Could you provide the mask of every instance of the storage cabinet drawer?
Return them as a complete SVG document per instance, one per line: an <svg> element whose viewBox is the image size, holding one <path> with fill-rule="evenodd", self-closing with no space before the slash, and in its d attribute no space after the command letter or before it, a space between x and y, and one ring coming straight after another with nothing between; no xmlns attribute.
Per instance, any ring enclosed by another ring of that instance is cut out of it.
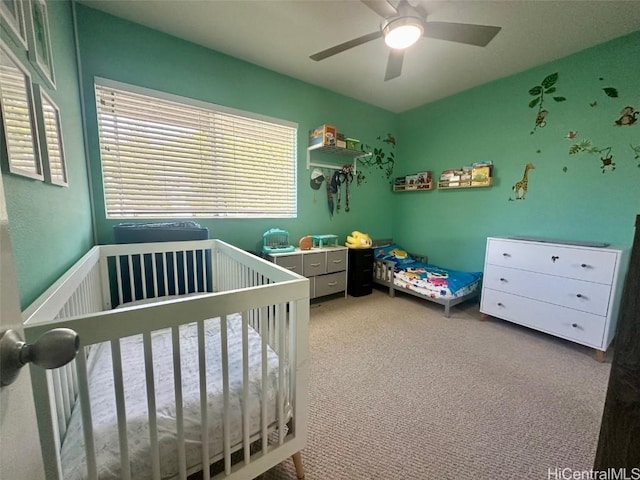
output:
<svg viewBox="0 0 640 480"><path fill-rule="evenodd" d="M281 256L282 255L272 257L274 262L278 265L283 267L293 272L301 275L303 274L302 263L302 256L298 255L289 255Z"/></svg>
<svg viewBox="0 0 640 480"><path fill-rule="evenodd" d="M340 250L338 251L326 251L326 272L329 273L347 270L347 254L346 250Z"/></svg>
<svg viewBox="0 0 640 480"><path fill-rule="evenodd" d="M326 256L325 252L318 252L316 253L308 253L303 256L303 276L309 277L318 275L323 274L327 272L326 267Z"/></svg>
<svg viewBox="0 0 640 480"><path fill-rule="evenodd" d="M606 316L610 305L611 286L603 284L564 278L494 265L488 265L484 273L483 283L486 288L505 292L595 314L601 316Z"/></svg>
<svg viewBox="0 0 640 480"><path fill-rule="evenodd" d="M374 257L373 249L349 249L348 253L349 261L349 269L356 269L369 268L373 265Z"/></svg>
<svg viewBox="0 0 640 480"><path fill-rule="evenodd" d="M576 342L598 348L603 348L606 318L588 313L494 290L487 288L482 291L481 312Z"/></svg>
<svg viewBox="0 0 640 480"><path fill-rule="evenodd" d="M521 242L490 238L488 242L486 263L496 265L576 279L612 285L616 263L616 252L592 248L576 247L551 243L543 244L528 242Z"/></svg>
<svg viewBox="0 0 640 480"><path fill-rule="evenodd" d="M318 297L332 294L344 291L346 287L345 275L344 272L339 272L335 273L332 273L315 277L315 297Z"/></svg>

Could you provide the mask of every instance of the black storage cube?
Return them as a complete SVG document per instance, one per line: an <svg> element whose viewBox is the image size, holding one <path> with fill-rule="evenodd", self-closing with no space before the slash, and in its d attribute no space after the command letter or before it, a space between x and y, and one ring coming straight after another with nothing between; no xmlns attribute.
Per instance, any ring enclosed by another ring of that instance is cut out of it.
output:
<svg viewBox="0 0 640 480"><path fill-rule="evenodd" d="M347 291L349 295L356 297L372 294L374 256L374 252L372 248L362 249L354 249L350 248L348 252L348 278Z"/></svg>
<svg viewBox="0 0 640 480"><path fill-rule="evenodd" d="M176 252L174 265L174 255L157 253L155 258L158 274L156 279L158 297L190 293L201 291L212 291L211 273L208 268L210 264L211 252L207 250L205 254L205 268L203 268L201 251L195 252L195 267L193 251L181 252ZM208 229L194 222L186 222L160 223L124 223L114 226L114 239L116 244L135 243L162 242L197 240L204 240L209 238ZM151 254L137 255L132 258L133 280L130 276L126 257L119 257L122 278L123 304L139 299L154 297L153 287L154 283ZM180 273L183 269L186 260L187 280L185 285L184 275L178 275L177 286L173 272L177 269ZM146 291L143 295L142 271L141 264L144 260ZM164 277L161 273L163 268L168 272L166 286ZM131 294L131 284L132 280L134 288L134 299ZM112 299L112 305L117 305L117 299Z"/></svg>

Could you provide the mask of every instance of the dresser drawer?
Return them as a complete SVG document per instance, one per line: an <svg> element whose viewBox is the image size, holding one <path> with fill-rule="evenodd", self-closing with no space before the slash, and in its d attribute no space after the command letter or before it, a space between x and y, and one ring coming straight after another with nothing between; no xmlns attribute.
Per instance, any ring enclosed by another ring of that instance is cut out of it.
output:
<svg viewBox="0 0 640 480"><path fill-rule="evenodd" d="M326 256L325 252L317 252L303 255L303 276L309 277L326 273Z"/></svg>
<svg viewBox="0 0 640 480"><path fill-rule="evenodd" d="M315 297L319 297L336 293L343 292L346 288L346 276L344 271L342 272L332 273L315 277Z"/></svg>
<svg viewBox="0 0 640 480"><path fill-rule="evenodd" d="M278 265L283 267L295 273L302 275L303 271L302 266L302 255L279 255L277 256L272 256L273 262Z"/></svg>
<svg viewBox="0 0 640 480"><path fill-rule="evenodd" d="M513 241L490 238L487 245L486 264L501 266L594 282L612 285L617 261L617 253L614 251L589 248L568 246L559 244Z"/></svg>
<svg viewBox="0 0 640 480"><path fill-rule="evenodd" d="M603 348L606 318L584 312L494 290L486 288L482 291L481 312L490 315L576 342L597 348Z"/></svg>
<svg viewBox="0 0 640 480"><path fill-rule="evenodd" d="M491 265L487 265L483 278L483 285L488 288L542 301L602 316L607 316L610 305L611 286L603 284L559 277L522 270Z"/></svg>
<svg viewBox="0 0 640 480"><path fill-rule="evenodd" d="M329 273L347 270L347 250L339 250L337 251L326 251L326 272Z"/></svg>

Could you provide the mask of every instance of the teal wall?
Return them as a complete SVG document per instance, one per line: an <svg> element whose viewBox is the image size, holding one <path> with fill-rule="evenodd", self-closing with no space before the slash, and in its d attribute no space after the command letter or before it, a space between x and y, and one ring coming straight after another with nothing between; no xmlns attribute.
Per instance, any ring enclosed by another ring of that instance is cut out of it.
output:
<svg viewBox="0 0 640 480"><path fill-rule="evenodd" d="M93 246L93 239L89 189L84 150L80 103L79 99L71 4L67 1L48 2L48 9L56 85L56 90L48 88L29 62L24 48L13 42L6 31L1 31L2 39L30 71L33 82L40 84L56 103L60 109L69 183L69 188L55 186L8 173L2 168L10 231L16 263L21 305L24 309Z"/></svg>
<svg viewBox="0 0 640 480"><path fill-rule="evenodd" d="M635 216L640 213L640 162L629 145L640 147L640 118L633 126L614 126L623 108L629 105L640 111L640 31L562 59L418 108L400 115L398 133L404 140L399 146L400 165L395 173L402 175L431 169L436 177L444 170L487 160L494 161L494 186L485 188L396 193L393 197L393 236L409 250L428 252L432 262L458 269L482 270L486 236L521 235L610 242L613 246L625 248L632 244ZM553 91L543 102L548 113L546 125L532 133L538 107L530 108L528 103L535 98L528 91L556 72L560 75ZM579 153L570 156L569 147L587 138L599 149L610 147L616 170L602 170L601 154ZM528 193L525 200L514 200L512 188L523 176L525 165L530 162L536 166L529 174ZM603 90L606 86L617 88L619 96L611 99ZM555 102L551 96L566 96L565 102ZM575 140L566 138L569 131L578 131Z"/></svg>
<svg viewBox="0 0 640 480"><path fill-rule="evenodd" d="M78 25L86 103L88 136L92 175L96 202L96 223L99 244L113 241L112 227L123 220L107 220L104 211L93 85L94 77L98 76L287 120L298 123L298 219L195 219L209 229L212 237L219 238L247 249L254 249L261 245L263 232L275 226L288 230L293 243L306 234L337 234L342 242L352 230L365 231L376 237L391 236L391 194L388 181L378 170L367 173L365 183L351 188L350 213L342 211L331 219L328 212L325 189L314 191L309 187L310 171L306 169L307 131L318 125L329 122L348 135L369 143L375 142L377 136L392 133L398 117L389 112L276 73L142 26L123 20L78 4ZM315 161L328 162L333 160L317 156ZM332 159L340 164L349 160Z"/></svg>

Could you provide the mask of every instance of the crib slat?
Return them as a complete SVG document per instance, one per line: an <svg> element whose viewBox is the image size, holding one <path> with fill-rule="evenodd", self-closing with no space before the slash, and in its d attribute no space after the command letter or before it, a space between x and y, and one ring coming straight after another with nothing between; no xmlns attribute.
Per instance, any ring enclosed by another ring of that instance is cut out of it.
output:
<svg viewBox="0 0 640 480"><path fill-rule="evenodd" d="M69 382L67 378L67 373L66 366L64 366L59 369L59 374L61 385L61 391L62 395L63 407L65 418L69 418L71 411L71 404L73 399L69 399Z"/></svg>
<svg viewBox="0 0 640 480"><path fill-rule="evenodd" d="M56 407L57 422L59 431L60 442L63 438L66 433L66 419L64 409L59 406L63 405L62 388L59 369L54 369L49 371L51 375L51 379L52 383Z"/></svg>
<svg viewBox="0 0 640 480"><path fill-rule="evenodd" d="M284 429L285 422L284 413L285 386L284 382L285 360L280 348L276 351L280 354L278 358L278 388L277 403L278 419L279 441L280 446L284 441L285 434ZM277 309L278 348L279 347L284 344L286 308L284 304L278 304Z"/></svg>
<svg viewBox="0 0 640 480"><path fill-rule="evenodd" d="M221 335L222 376L223 392L223 431L224 457L225 473L229 476L231 469L230 434L229 409L229 372L227 330L227 323L228 317L225 315L221 317L220 331Z"/></svg>
<svg viewBox="0 0 640 480"><path fill-rule="evenodd" d="M261 346L261 365L262 369L261 376L261 390L263 393L262 398L266 397L265 393L267 388L268 382L267 356L268 323L268 312L267 307L262 307L260 310L260 324ZM268 440L267 409L261 404L262 450L263 454L267 454Z"/></svg>
<svg viewBox="0 0 640 480"><path fill-rule="evenodd" d="M177 252L173 251L175 252L171 252L173 260L173 264L174 284L174 295L179 295L178 273L177 258Z"/></svg>
<svg viewBox="0 0 640 480"><path fill-rule="evenodd" d="M151 458L153 479L160 480L160 466L158 442L157 419L153 360L153 355L151 341L151 333L147 331L143 333L143 345L145 362L146 384L149 425Z"/></svg>
<svg viewBox="0 0 640 480"><path fill-rule="evenodd" d="M141 281L142 287L142 299L144 299L148 298L147 289L146 278L145 255L146 254L141 254L140 256L139 254L140 262Z"/></svg>
<svg viewBox="0 0 640 480"><path fill-rule="evenodd" d="M93 426L92 422L88 380L85 351L81 351L76 358L76 365L78 377L79 389L79 398L82 416L82 420L85 448L85 452L88 480L98 480L94 438L93 435Z"/></svg>
<svg viewBox="0 0 640 480"><path fill-rule="evenodd" d="M244 405L242 422L243 428L243 442L244 458L245 464L249 464L250 460L250 437L249 412L251 408L249 398L249 349L248 326L248 315L246 311L242 311L242 354L243 376L243 400L242 405Z"/></svg>
<svg viewBox="0 0 640 480"><path fill-rule="evenodd" d="M201 438L202 444L201 457L203 476L206 472L206 478L209 478L209 440L208 429L208 405L206 377L205 335L205 330L204 320L197 321L198 349L199 373L200 385L199 383L200 393L201 419Z"/></svg>
<svg viewBox="0 0 640 480"><path fill-rule="evenodd" d="M170 294L169 293L169 260L168 253L167 255L166 253L162 255L162 269L164 277L164 293L167 298Z"/></svg>
<svg viewBox="0 0 640 480"><path fill-rule="evenodd" d="M152 296L155 298L159 297L158 282L158 272L156 258L156 254L152 252L151 257L152 268L153 280L153 289Z"/></svg>
<svg viewBox="0 0 640 480"><path fill-rule="evenodd" d="M181 353L180 344L179 325L172 327L172 348L173 356L174 378L175 403L176 409L176 426L178 458L178 471L180 480L187 480L186 467L184 424L183 399L182 384Z"/></svg>
<svg viewBox="0 0 640 480"><path fill-rule="evenodd" d="M127 255L127 259L129 278L129 286L130 292L131 298L130 296L130 301L136 301L135 285L133 269L133 264L132 255Z"/></svg>
<svg viewBox="0 0 640 480"><path fill-rule="evenodd" d="M192 259L192 263L193 277L194 287L193 291L198 293L198 288L197 273L198 269L197 268L197 254L196 250L192 250L191 253Z"/></svg>
<svg viewBox="0 0 640 480"><path fill-rule="evenodd" d="M116 271L117 288L118 300L118 304L121 305L123 304L123 294L122 275L120 263L120 256L116 256L118 257L115 257Z"/></svg>
<svg viewBox="0 0 640 480"><path fill-rule="evenodd" d="M114 386L116 401L116 405L120 451L121 477L124 480L131 480L127 431L126 414L124 395L124 385L122 373L122 364L120 344L119 338L111 341L112 362L114 381Z"/></svg>

